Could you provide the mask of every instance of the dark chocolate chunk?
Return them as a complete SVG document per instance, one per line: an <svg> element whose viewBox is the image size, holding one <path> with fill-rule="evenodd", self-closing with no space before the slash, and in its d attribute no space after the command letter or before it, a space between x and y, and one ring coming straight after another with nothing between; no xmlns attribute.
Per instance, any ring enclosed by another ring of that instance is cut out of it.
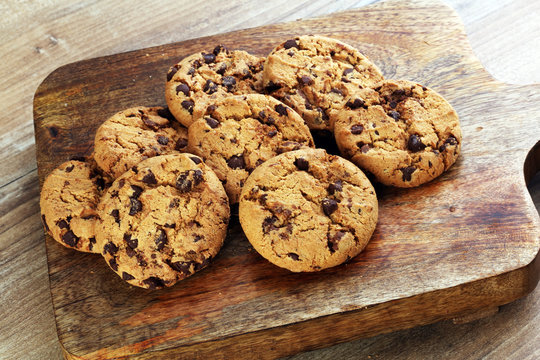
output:
<svg viewBox="0 0 540 360"><path fill-rule="evenodd" d="M131 198L138 198L141 194L143 191L144 190L140 187L136 185L131 185L131 190L132 188L133 192L131 196Z"/></svg>
<svg viewBox="0 0 540 360"><path fill-rule="evenodd" d="M135 277L130 274L126 272L123 272L122 275L122 279L126 281L133 280L134 278Z"/></svg>
<svg viewBox="0 0 540 360"><path fill-rule="evenodd" d="M269 131L267 134L269 137L273 137L277 134L277 130L274 129L274 130Z"/></svg>
<svg viewBox="0 0 540 360"><path fill-rule="evenodd" d="M421 139L418 135L414 134L409 137L407 146L409 150L413 152L418 152L424 150L426 147L426 145L422 143Z"/></svg>
<svg viewBox="0 0 540 360"><path fill-rule="evenodd" d="M212 128L217 128L220 124L221 123L217 120L211 117L206 117L205 120L208 125Z"/></svg>
<svg viewBox="0 0 540 360"><path fill-rule="evenodd" d="M299 48L298 45L297 41L294 39L289 39L291 40L287 40L283 45L283 46L285 49L289 49L294 47L295 48Z"/></svg>
<svg viewBox="0 0 540 360"><path fill-rule="evenodd" d="M235 169L241 169L245 168L245 162L243 156L244 155L235 155L233 156L227 160L227 164L230 168Z"/></svg>
<svg viewBox="0 0 540 360"><path fill-rule="evenodd" d="M195 69L196 68L192 67L188 70L187 74L189 75L193 75L195 73Z"/></svg>
<svg viewBox="0 0 540 360"><path fill-rule="evenodd" d="M278 219L274 216L270 217L268 217L264 219L262 225L263 233L268 233L273 230L277 229L277 228L274 224Z"/></svg>
<svg viewBox="0 0 540 360"><path fill-rule="evenodd" d="M185 109L189 111L190 115L191 114L193 113L194 102L190 100L185 100L181 102L181 106Z"/></svg>
<svg viewBox="0 0 540 360"><path fill-rule="evenodd" d="M287 110L287 108L281 104L277 104L274 108L276 112L280 114L282 116L286 116L288 115Z"/></svg>
<svg viewBox="0 0 540 360"><path fill-rule="evenodd" d="M157 138L158 143L162 145L167 145L169 142L169 138L165 136L159 135Z"/></svg>
<svg viewBox="0 0 540 360"><path fill-rule="evenodd" d="M105 244L103 248L103 254L109 253L112 257L113 256L118 252L118 247L114 244L111 242L109 242Z"/></svg>
<svg viewBox="0 0 540 360"><path fill-rule="evenodd" d="M180 272L186 275L190 275L191 273L190 268L192 263L191 261L185 262L182 261L172 262L170 260L166 262L172 269L178 272Z"/></svg>
<svg viewBox="0 0 540 360"><path fill-rule="evenodd" d="M160 117L168 119L170 121L174 121L175 119L173 115L172 115L170 111L166 106L165 108L161 108L157 110L157 113Z"/></svg>
<svg viewBox="0 0 540 360"><path fill-rule="evenodd" d="M322 205L323 211L325 214L325 215L329 216L334 212L337 210L338 206L337 201L333 199L326 198L322 200Z"/></svg>
<svg viewBox="0 0 540 360"><path fill-rule="evenodd" d="M142 178L142 181L147 184L157 184L157 180L156 180L155 176L151 170L149 170L147 174Z"/></svg>
<svg viewBox="0 0 540 360"><path fill-rule="evenodd" d="M203 87L203 91L207 93L207 94L211 94L215 93L218 89L217 85L212 81L213 80L208 79Z"/></svg>
<svg viewBox="0 0 540 360"><path fill-rule="evenodd" d="M310 77L306 75L302 75L302 76L298 78L298 82L303 86L309 86L313 84L313 79Z"/></svg>
<svg viewBox="0 0 540 360"><path fill-rule="evenodd" d="M292 259L296 261L299 261L299 255L295 253L291 253L293 252L286 254Z"/></svg>
<svg viewBox="0 0 540 360"><path fill-rule="evenodd" d="M180 192L185 193L191 191L192 185L192 180L188 179L189 172L183 172L177 179L175 186Z"/></svg>
<svg viewBox="0 0 540 360"><path fill-rule="evenodd" d="M115 220L116 223L120 224L119 210L117 209L113 209L110 214Z"/></svg>
<svg viewBox="0 0 540 360"><path fill-rule="evenodd" d="M393 91L392 96L397 97L403 97L401 96L405 95L405 90L401 89L396 89L398 90Z"/></svg>
<svg viewBox="0 0 540 360"><path fill-rule="evenodd" d="M354 124L356 125L351 126L351 133L355 135L361 134L363 132L364 128L363 126L359 124Z"/></svg>
<svg viewBox="0 0 540 360"><path fill-rule="evenodd" d="M392 100L389 104L389 105L392 109L396 108L397 104L397 102L393 101Z"/></svg>
<svg viewBox="0 0 540 360"><path fill-rule="evenodd" d="M165 246L168 242L168 238L166 232L162 229L158 229L157 232L158 235L156 239L155 240L156 247L158 251L161 251Z"/></svg>
<svg viewBox="0 0 540 360"><path fill-rule="evenodd" d="M388 111L388 115L393 118L393 119L397 121L401 116L399 112L393 110L389 112Z"/></svg>
<svg viewBox="0 0 540 360"><path fill-rule="evenodd" d="M157 131L160 127L160 125L159 125L150 119L149 119L147 115L143 114L141 117L142 122L151 129L155 131Z"/></svg>
<svg viewBox="0 0 540 360"><path fill-rule="evenodd" d="M214 54L210 53L203 53L202 55L204 60L206 64L213 63L215 61L216 57Z"/></svg>
<svg viewBox="0 0 540 360"><path fill-rule="evenodd" d="M356 109L362 107L364 107L365 102L362 99L356 98L353 100L349 100L345 105L351 109Z"/></svg>
<svg viewBox="0 0 540 360"><path fill-rule="evenodd" d="M341 96L343 96L343 91L339 89L335 88L333 88L329 91L332 93L335 93Z"/></svg>
<svg viewBox="0 0 540 360"><path fill-rule="evenodd" d="M190 159L196 164L200 164L202 161L199 157L193 156L191 156Z"/></svg>
<svg viewBox="0 0 540 360"><path fill-rule="evenodd" d="M195 235L193 239L193 242L197 242L205 238L204 237L203 235Z"/></svg>
<svg viewBox="0 0 540 360"><path fill-rule="evenodd" d="M153 276L143 280L143 283L148 286L149 289L157 289L161 288L165 286L165 284L163 280L157 277L153 277Z"/></svg>
<svg viewBox="0 0 540 360"><path fill-rule="evenodd" d="M176 88L176 93L182 92L185 96L189 96L190 92L190 90L189 86L183 83L180 83Z"/></svg>
<svg viewBox="0 0 540 360"><path fill-rule="evenodd" d="M343 75L344 76L345 76L353 72L354 70L354 68L346 68L345 70L344 68Z"/></svg>
<svg viewBox="0 0 540 360"><path fill-rule="evenodd" d="M69 230L69 231L62 235L62 241L69 246L74 247L76 246L79 240L79 238L72 232L74 231Z"/></svg>
<svg viewBox="0 0 540 360"><path fill-rule="evenodd" d="M222 85L226 87L228 91L232 91L234 87L236 84L236 79L232 76L224 76L222 80Z"/></svg>
<svg viewBox="0 0 540 360"><path fill-rule="evenodd" d="M142 202L139 200L135 198L130 198L130 208L129 215L133 216L134 215L142 210Z"/></svg>
<svg viewBox="0 0 540 360"><path fill-rule="evenodd" d="M72 171L74 169L74 165L71 165L65 168L65 172L69 172L68 173Z"/></svg>
<svg viewBox="0 0 540 360"><path fill-rule="evenodd" d="M303 171L307 171L309 168L309 162L306 160L302 158L298 158L294 161L294 165L300 170Z"/></svg>
<svg viewBox="0 0 540 360"><path fill-rule="evenodd" d="M330 195L333 195L334 193L342 191L342 182L341 180L337 180L337 181L333 183L328 186L327 190Z"/></svg>
<svg viewBox="0 0 540 360"><path fill-rule="evenodd" d="M227 51L227 49L224 45L220 44L218 44L213 50L213 54L217 56L220 52Z"/></svg>
<svg viewBox="0 0 540 360"><path fill-rule="evenodd" d="M292 50L290 50L287 54L292 57L293 55L294 57L294 51Z"/></svg>
<svg viewBox="0 0 540 360"><path fill-rule="evenodd" d="M338 244L345 234L344 232L340 231L337 232L333 235L335 236L330 237L328 233L328 247L331 253L334 253L337 249L338 251Z"/></svg>
<svg viewBox="0 0 540 360"><path fill-rule="evenodd" d="M175 149L179 151L186 147L188 143L186 139L182 138L179 138L177 142L175 148Z"/></svg>
<svg viewBox="0 0 540 360"><path fill-rule="evenodd" d="M178 70L179 69L179 65L174 65L174 66L170 68L169 72L167 74L167 81L170 81L175 74Z"/></svg>
<svg viewBox="0 0 540 360"><path fill-rule="evenodd" d="M113 258L109 260L109 264L111 268L115 271L118 271L118 265L115 258Z"/></svg>
<svg viewBox="0 0 540 360"><path fill-rule="evenodd" d="M281 84L275 83L274 83L270 81L266 87L265 88L266 92L271 93L275 91L280 89L282 86Z"/></svg>
<svg viewBox="0 0 540 360"><path fill-rule="evenodd" d="M60 229L69 228L69 226L67 222L64 220L62 219L56 222L57 225Z"/></svg>
<svg viewBox="0 0 540 360"><path fill-rule="evenodd" d="M216 71L219 75L224 75L224 73L225 73L227 69L227 65L224 63L222 63Z"/></svg>
<svg viewBox="0 0 540 360"><path fill-rule="evenodd" d="M411 181L411 178L412 172L413 174L416 169L416 168L412 166L407 166L409 167L402 168L400 169L402 173L402 180L405 181Z"/></svg>
<svg viewBox="0 0 540 360"><path fill-rule="evenodd" d="M270 125L274 125L275 123L275 119L273 117L269 116L266 120L266 123Z"/></svg>
<svg viewBox="0 0 540 360"><path fill-rule="evenodd" d="M190 171L193 175L193 186L197 186L198 185L204 180L203 174L201 170L197 169L198 170L190 170Z"/></svg>

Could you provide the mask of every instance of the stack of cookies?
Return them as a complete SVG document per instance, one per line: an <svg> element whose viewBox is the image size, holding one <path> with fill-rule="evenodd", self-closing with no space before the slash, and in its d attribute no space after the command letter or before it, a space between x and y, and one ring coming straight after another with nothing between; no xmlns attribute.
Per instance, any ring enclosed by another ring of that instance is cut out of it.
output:
<svg viewBox="0 0 540 360"><path fill-rule="evenodd" d="M461 137L458 117L450 105L437 93L419 84L404 80L385 80L378 68L356 49L337 40L318 36L301 36L281 43L265 58L218 45L212 51L193 54L171 67L166 75L165 97L168 107L135 107L121 111L105 121L96 132L93 154L87 159L71 160L61 165L46 178L41 193L41 214L46 231L62 245L81 251L99 253L122 279L135 286L152 289L169 286L209 265L224 243L230 215L230 205L239 204L240 224L253 247L270 262L295 272L317 271L344 263L360 253L371 238L378 219L378 205L374 189L364 172L368 172L383 184L400 187L418 186L437 177L454 163L460 151ZM312 134L323 131L333 134L343 158L315 147Z"/></svg>

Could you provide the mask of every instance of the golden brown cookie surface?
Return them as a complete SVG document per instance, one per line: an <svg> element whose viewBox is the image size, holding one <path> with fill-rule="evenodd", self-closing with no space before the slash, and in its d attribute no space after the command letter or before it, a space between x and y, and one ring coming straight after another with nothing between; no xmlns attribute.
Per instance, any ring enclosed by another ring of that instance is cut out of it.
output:
<svg viewBox="0 0 540 360"><path fill-rule="evenodd" d="M86 162L71 160L62 164L50 173L44 181L40 197L40 203L42 220L46 230L56 241L67 247L84 252L100 252L96 245L95 230L95 225L98 217L96 208L102 192L107 186L107 180L102 177L94 164Z"/></svg>
<svg viewBox="0 0 540 360"><path fill-rule="evenodd" d="M348 161L337 156L329 155L322 149L303 149L282 154L269 160L255 169L246 182L240 198L239 215L242 227L247 237L255 249L270 262L295 272L316 271L338 265L352 258L362 251L368 242L375 228L378 216L378 204L374 189L361 170Z"/></svg>
<svg viewBox="0 0 540 360"><path fill-rule="evenodd" d="M101 220L97 226L97 238L103 256L111 268L128 283L136 286L153 289L173 285L180 280L207 266L221 248L226 234L229 217L229 205L223 186L211 169L203 163L200 158L191 154L179 153L150 158L140 163L115 180L98 205L98 210Z"/></svg>
<svg viewBox="0 0 540 360"><path fill-rule="evenodd" d="M226 97L216 102L210 102L205 116L197 120L190 126L188 136L188 150L202 157L207 165L212 168L223 183L232 204L237 203L239 198L242 187L249 175L258 165L278 154L306 146L313 147L313 140L309 130L300 116L289 107L269 96L255 94Z"/></svg>
<svg viewBox="0 0 540 360"><path fill-rule="evenodd" d="M128 108L117 113L105 121L97 130L94 143L94 153L95 159L100 168L112 177L117 178L133 166L146 159L154 156L163 155L185 150L187 143L187 129L178 123L166 108L158 107L141 107Z"/></svg>
<svg viewBox="0 0 540 360"><path fill-rule="evenodd" d="M374 174L378 181L384 184L400 187L415 187L433 179L448 169L456 160L460 152L461 144L461 131L458 117L455 111L447 101L434 91L414 82L402 80L382 82L375 90L363 90L347 100L348 105L341 111L334 111L329 114L335 121L334 135L342 154L362 168Z"/></svg>
<svg viewBox="0 0 540 360"><path fill-rule="evenodd" d="M344 98L357 89L373 86L384 78L377 67L355 48L338 40L320 36L300 36L293 39L288 40L275 48L266 59L263 74L263 84L269 93L293 108L305 119L310 129L327 130L333 130L333 125L328 116L328 111L333 108L340 109L343 105Z"/></svg>
<svg viewBox="0 0 540 360"><path fill-rule="evenodd" d="M265 59L250 54L244 51L236 50L230 51L219 44L211 53L203 52L188 56L169 69L165 91L166 100L171 112L180 123L187 127L196 119L200 117L204 111L209 100L216 100L225 96L260 92L262 84L262 71Z"/></svg>

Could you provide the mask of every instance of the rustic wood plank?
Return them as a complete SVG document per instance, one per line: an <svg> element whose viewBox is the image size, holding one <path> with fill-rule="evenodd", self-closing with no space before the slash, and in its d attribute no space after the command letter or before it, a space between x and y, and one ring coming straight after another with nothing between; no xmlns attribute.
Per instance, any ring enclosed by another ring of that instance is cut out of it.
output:
<svg viewBox="0 0 540 360"><path fill-rule="evenodd" d="M539 220L525 188L521 172L526 155L540 137L532 111L540 102L538 86L514 87L494 81L473 57L458 19L448 8L423 2L411 4L388 2L359 11L342 13L328 18L270 26L151 48L73 64L55 70L37 90L34 103L40 179L66 158L91 152L93 134L100 122L119 109L138 104L162 104L163 77L169 65L181 57L222 42L229 47L245 49L261 55L292 33L318 33L340 38L357 46L378 64L388 78L406 78L419 81L443 93L458 111L469 147L464 146L462 159L441 179L417 189L405 190L379 188L381 214L378 227L366 251L348 265L317 274L293 274L277 270L252 252L237 224L231 228L227 245L210 269L189 279L170 290L149 293L128 287L116 278L111 278L106 266L89 254L74 254L48 239L47 246L52 294L60 340L68 353L89 358L195 354L207 355L214 351L241 356L254 346L260 356L280 356L308 348L432 322L466 312L505 304L531 291L537 281L538 266L534 260L539 249ZM300 341L292 339L293 332L307 335ZM497 137L504 130L504 153ZM523 128L532 134L530 138L520 139ZM340 325L324 336L332 321ZM513 126L505 119L510 113L514 120ZM364 329L357 329L358 320L363 320Z"/></svg>
<svg viewBox="0 0 540 360"><path fill-rule="evenodd" d="M3 61L0 71L3 81L0 87L3 114L0 118L0 187L13 181L13 187L9 188L16 201L5 202L7 194L0 197L2 215L24 203L19 187L25 189L24 182L31 178L37 190L34 155L31 105L32 93L42 79L56 67L72 61L212 34L250 26L258 26L277 21L320 15L349 7L358 6L366 2L346 1L279 2L251 1L252 5L240 2L192 2L180 4L175 1L162 1L158 6L137 0L130 8L108 6L104 0L74 4L68 0L38 1L27 3L4 1L0 5L4 15L0 21L0 45ZM441 323L352 342L305 354L304 358L366 358L371 355L381 358L478 358L482 357L520 359L540 357L536 345L540 340L540 292L537 288L530 296L503 307L500 313L491 318L463 326ZM7 236L0 231L0 257L11 259L20 266L2 273L0 281L1 296L0 313L11 315L0 319L0 358L52 359L61 357L60 349L55 346L54 322L48 298L46 272L41 234L37 231L31 239L19 235ZM538 69L540 31L535 16L540 10L540 3L525 1L451 0L450 4L457 9L465 23L470 42L478 56L496 78L509 82L539 82ZM2 222L2 229L11 229L15 235L29 223L20 221L25 217L37 217L37 194L31 206ZM42 264L32 272L25 271L25 265ZM18 282L25 283L25 288L14 287ZM7 246L16 240L21 247ZM540 186L536 185L535 195L540 193ZM140 22L142 12L147 16ZM518 66L516 60L524 59ZM518 25L520 32L513 31ZM41 299L35 302L26 299Z"/></svg>

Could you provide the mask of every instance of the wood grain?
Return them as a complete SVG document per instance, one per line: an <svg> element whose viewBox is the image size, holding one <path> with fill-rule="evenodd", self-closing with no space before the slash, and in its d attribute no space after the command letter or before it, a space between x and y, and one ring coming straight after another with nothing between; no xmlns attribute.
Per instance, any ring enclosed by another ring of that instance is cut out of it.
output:
<svg viewBox="0 0 540 360"><path fill-rule="evenodd" d="M68 0L39 0L28 2L8 0L0 2L4 16L0 20L0 50L2 54L0 94L0 104L3 110L0 120L0 248L0 337L0 359L61 359L48 290L47 270L42 234L39 224L38 191L32 118L32 94L47 74L59 66L77 60L254 26L321 15L362 5L371 1L340 0L329 2L325 0L299 1L240 1L225 2L215 0L182 2L167 0L157 3L134 0L129 7L104 1L81 2L76 4ZM297 355L293 359L378 358L416 359L421 358L470 359L490 358L519 359L536 359L540 357L540 349L536 345L540 340L540 291L539 287L530 295L503 307L493 317L462 325L444 322L355 341ZM476 54L488 70L498 79L513 83L527 83L540 82L540 24L537 20L540 3L523 0L502 1L476 0L447 0L464 21L469 40ZM540 177L529 185L535 204L540 205Z"/></svg>
<svg viewBox="0 0 540 360"><path fill-rule="evenodd" d="M163 73L179 58L219 43L264 55L271 47L295 33L317 33L339 38L358 47L380 66L387 78L406 78L424 83L445 95L461 116L465 142L461 159L448 173L433 183L408 191L385 188L378 189L381 216L375 235L365 252L348 265L317 274L292 274L272 267L250 249L237 224L231 228L227 246L211 268L166 291L146 293L126 286L92 255L72 253L48 239L47 244L51 287L60 341L68 353L91 358L194 354L203 357L216 351L220 354L280 356L314 347L419 325L510 302L534 289L538 279L539 219L525 187L522 171L526 156L540 137L533 109L540 104L538 86L517 87L498 83L490 77L472 55L459 20L447 7L424 2L386 2L358 11L343 13L322 19L275 25L178 43L76 63L56 70L40 86L34 99L38 163L41 181L53 167L71 156L90 153L92 136L101 121L119 109L139 104L162 104ZM523 140L521 133L524 129L532 136ZM532 171L536 171L540 165L531 160ZM306 334L295 340L292 334Z"/></svg>

